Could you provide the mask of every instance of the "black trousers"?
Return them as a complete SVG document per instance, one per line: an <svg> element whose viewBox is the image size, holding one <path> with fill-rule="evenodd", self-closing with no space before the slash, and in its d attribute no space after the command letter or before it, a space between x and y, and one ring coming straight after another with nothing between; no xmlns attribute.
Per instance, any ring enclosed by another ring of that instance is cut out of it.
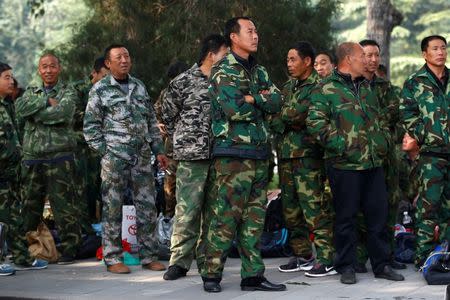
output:
<svg viewBox="0 0 450 300"><path fill-rule="evenodd" d="M367 228L367 247L372 268L374 273L380 273L383 269L390 261L391 254L389 245L387 228L388 204L388 196L382 167L365 170L358 171L337 169L329 166L327 171L333 196L333 203L335 211L335 225L334 232L336 253L335 268L339 273L348 268L352 268L356 263L357 231L357 214L361 209Z"/></svg>

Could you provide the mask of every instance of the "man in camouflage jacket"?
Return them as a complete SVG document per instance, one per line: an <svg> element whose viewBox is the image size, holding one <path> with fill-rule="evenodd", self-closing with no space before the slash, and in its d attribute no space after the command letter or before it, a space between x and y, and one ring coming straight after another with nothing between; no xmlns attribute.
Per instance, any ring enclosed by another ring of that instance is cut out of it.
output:
<svg viewBox="0 0 450 300"><path fill-rule="evenodd" d="M131 67L131 59L127 49L122 45L112 45L105 49L105 62L111 73L93 86L89 94L89 98L84 119L84 136L89 146L102 156L101 163L102 192L103 210L102 218L103 228L103 253L105 263L109 272L121 274L129 273L130 269L122 263L122 245L121 240L122 206L126 190L129 185L132 191L132 197L136 210L137 239L139 247L139 255L143 268L160 271L164 270L165 266L157 260L158 246L155 233L156 219L155 194L153 172L151 162L152 150L163 169L166 167L167 159L163 153L162 142L152 105L149 96L143 83L129 74Z"/></svg>
<svg viewBox="0 0 450 300"><path fill-rule="evenodd" d="M251 53L257 52L258 37L254 23L247 17L237 17L228 21L225 26L225 37L232 50L212 69L210 90L212 97L212 131L214 136L213 155L213 162L216 174L217 200L213 206L213 215L208 234L205 266L202 271L205 292L221 292L220 282L227 253L236 235L238 239L238 248L242 259L241 276L241 290L285 290L286 286L269 283L263 276L265 268L258 246L263 229L267 199L268 169L270 149L268 141L268 126L265 115L279 112L281 96L279 91L271 81L264 67L257 65Z"/></svg>
<svg viewBox="0 0 450 300"><path fill-rule="evenodd" d="M362 76L366 66L366 61L362 47L355 43L343 43L337 49L338 67L330 77L325 78L311 94L311 104L308 114L307 125L310 132L323 147L328 165L327 172L329 177L335 212L335 242L336 254L335 267L341 274L341 283L352 284L356 283L354 266L356 262L356 216L360 207L365 219L368 233L367 244L373 271L376 277L392 280L404 280L403 276L395 273L389 265L391 253L387 238L386 224L387 220L387 193L382 166L382 162L388 148L388 142L380 122L380 109L376 96Z"/></svg>
<svg viewBox="0 0 450 300"><path fill-rule="evenodd" d="M171 242L171 250L170 267L164 276L165 280L173 280L185 275L191 266L192 260L195 255L199 272L203 267L206 236L210 220L211 201L215 201L207 193L214 190L214 179L212 173L210 156L212 140L211 131L211 98L208 92L210 72L213 64L222 58L227 51L224 38L220 35L210 35L202 41L199 65L195 64L188 70L182 73L170 82L165 98L162 102L162 118L169 136L173 142L173 157L178 162L176 186L176 196L177 202Z"/></svg>
<svg viewBox="0 0 450 300"><path fill-rule="evenodd" d="M36 230L42 216L45 196L47 196L53 212L55 221L61 241L61 249L62 255L57 263L64 264L72 263L80 243L81 237L80 226L78 222L80 214L74 184L75 171L74 164L74 151L76 144L72 127L75 108L76 94L74 89L59 80L60 66L59 59L52 54L46 54L39 59L39 73L43 82L42 86L29 87L21 98L17 100L15 104L18 122L25 124L23 142L22 179L22 194L24 222L24 232Z"/></svg>
<svg viewBox="0 0 450 300"><path fill-rule="evenodd" d="M306 118L310 103L309 98L311 91L320 81L320 77L314 69L315 49L307 42L297 42L289 51L287 57L287 68L294 81L283 105L280 117L284 124L284 129L279 146L279 170L282 193L283 209L286 226L290 232L290 244L294 252L295 257L286 264L279 267L280 272L308 271L305 275L311 277L321 277L337 273L332 267L332 257L334 250L332 246L332 218L330 201L324 195L325 170L322 150L306 130ZM315 236L314 243L317 254L315 266L309 236L311 231Z"/></svg>
<svg viewBox="0 0 450 300"><path fill-rule="evenodd" d="M417 246L415 263L419 268L438 242L445 239L450 241L450 181L449 177L450 133L450 93L449 70L445 65L447 54L447 42L443 36L430 36L423 39L421 45L422 53L426 63L423 67L407 79L402 90L400 106L401 117L403 125L408 134L415 139L420 148L419 167L419 197L417 201L416 222ZM435 241L434 234L436 226L439 227L440 238Z"/></svg>

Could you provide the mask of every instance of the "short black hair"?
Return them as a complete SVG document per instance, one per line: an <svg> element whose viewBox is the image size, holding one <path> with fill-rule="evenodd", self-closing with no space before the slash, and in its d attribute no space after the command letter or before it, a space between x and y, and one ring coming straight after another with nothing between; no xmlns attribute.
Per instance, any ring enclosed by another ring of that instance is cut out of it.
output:
<svg viewBox="0 0 450 300"><path fill-rule="evenodd" d="M178 60L176 60L176 61L170 64L167 71L167 75L171 81L173 79L181 73L187 70L189 67L185 62Z"/></svg>
<svg viewBox="0 0 450 300"><path fill-rule="evenodd" d="M105 60L109 60L110 58L110 52L112 49L119 48L126 48L126 46L122 44L113 44L109 45L106 49L105 47L103 58L104 56Z"/></svg>
<svg viewBox="0 0 450 300"><path fill-rule="evenodd" d="M430 35L432 36L428 36L423 39L422 38L421 45L421 49L422 51L426 51L428 47L428 45L430 41L438 39L441 40L447 45L447 41L446 40L443 36L437 35Z"/></svg>
<svg viewBox="0 0 450 300"><path fill-rule="evenodd" d="M97 73L101 71L102 68L107 68L105 64L105 59L102 55L102 57L98 57L94 62L93 68Z"/></svg>
<svg viewBox="0 0 450 300"><path fill-rule="evenodd" d="M335 56L332 52L326 51L319 51L316 53L316 57L320 55L324 55L328 57L331 63L335 65L336 64L336 60Z"/></svg>
<svg viewBox="0 0 450 300"><path fill-rule="evenodd" d="M226 45L226 43L225 39L222 35L218 34L210 34L202 40L199 56L198 63L198 65L201 65L204 59L205 59L209 52L211 52L215 54L219 51L221 47Z"/></svg>
<svg viewBox="0 0 450 300"><path fill-rule="evenodd" d="M245 16L241 16L239 17L235 17L228 20L225 25L224 32L224 36L226 43L227 46L231 46L231 42L230 35L232 33L239 33L240 31L240 24L237 22L240 20L248 20L254 22L249 17Z"/></svg>
<svg viewBox="0 0 450 300"><path fill-rule="evenodd" d="M380 50L381 50L379 45L375 40L369 39L365 39L359 42L359 43L362 47L369 46L375 46Z"/></svg>
<svg viewBox="0 0 450 300"><path fill-rule="evenodd" d="M290 47L290 49L295 49L300 57L303 59L310 56L311 60L313 66L316 55L316 51L313 46L309 42L305 41L299 41Z"/></svg>
<svg viewBox="0 0 450 300"><path fill-rule="evenodd" d="M7 64L2 62L0 62L0 63L0 76L4 71L11 70L13 69Z"/></svg>

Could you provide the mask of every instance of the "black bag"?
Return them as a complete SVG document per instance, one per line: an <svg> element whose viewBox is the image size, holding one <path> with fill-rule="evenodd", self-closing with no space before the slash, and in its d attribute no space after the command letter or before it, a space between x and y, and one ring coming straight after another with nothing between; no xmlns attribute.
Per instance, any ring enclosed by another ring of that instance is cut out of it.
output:
<svg viewBox="0 0 450 300"><path fill-rule="evenodd" d="M101 247L102 243L102 239L100 236L94 235L85 235L87 236L83 236L82 246L78 249L76 256L77 259L84 259L89 258L96 257L96 252L99 247Z"/></svg>
<svg viewBox="0 0 450 300"><path fill-rule="evenodd" d="M395 237L396 247L395 245L394 256L396 261L404 263L412 263L414 262L415 252L415 241L416 237L414 234L407 232L401 232Z"/></svg>

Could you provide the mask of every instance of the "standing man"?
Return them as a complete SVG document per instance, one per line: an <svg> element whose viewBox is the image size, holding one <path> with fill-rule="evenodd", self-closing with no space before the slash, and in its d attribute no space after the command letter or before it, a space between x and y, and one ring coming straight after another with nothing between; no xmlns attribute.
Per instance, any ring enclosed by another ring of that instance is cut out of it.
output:
<svg viewBox="0 0 450 300"><path fill-rule="evenodd" d="M348 42L340 45L337 50L338 67L331 76L324 79L312 93L307 123L308 129L324 149L328 165L327 172L330 183L336 217L334 230L336 253L335 268L341 274L341 282L347 284L356 283L354 266L356 262L357 225L356 216L361 207L367 229L367 240L370 260L375 277L391 280L404 280L403 276L395 273L389 265L391 254L386 232L387 212L387 194L382 165L382 160L388 150L387 139L382 130L379 117L380 110L375 94L370 88L367 81L362 76L366 67L366 61L362 47L358 44Z"/></svg>
<svg viewBox="0 0 450 300"><path fill-rule="evenodd" d="M318 277L337 274L332 265L333 248L332 243L332 216L330 203L324 194L325 168L323 158L323 151L306 130L306 119L310 103L309 98L311 91L319 82L320 78L314 67L315 51L309 42L299 42L289 49L287 56L287 65L290 76L295 80L291 86L282 109L280 117L284 124L284 130L280 144L279 160L281 182L287 183L281 186L282 190L283 212L286 226L290 232L290 244L294 252L295 257L287 264L279 266L279 271L283 272L308 271L305 276ZM309 239L310 231L315 234L314 244L317 252L315 267L311 244Z"/></svg>
<svg viewBox="0 0 450 300"><path fill-rule="evenodd" d="M155 116L149 96L143 83L129 74L131 67L131 60L128 50L122 45L115 44L106 48L104 56L105 62L111 73L95 84L90 92L84 120L84 134L87 144L102 157L101 166L103 213L103 251L105 263L109 272L121 274L130 273L130 269L122 263L121 230L123 200L127 187L131 187L134 204L136 208L137 239L139 246L139 255L143 268L156 271L165 270L165 266L157 260L157 243L155 234L156 218L155 195L153 172L151 164L151 158L152 150L163 169L167 166L167 158L163 153L162 142Z"/></svg>
<svg viewBox="0 0 450 300"><path fill-rule="evenodd" d="M74 83L73 85L78 94L74 119L74 129L77 141L77 145L75 155L75 161L77 176L76 180L77 188L77 193L79 196L79 205L82 210L81 214L82 226L88 232L92 231L91 224L97 222L96 212L97 204L101 197L100 188L100 159L97 154L92 151L88 146L83 135L83 124L86 107L88 100L89 92L93 85L104 77L109 74L109 70L106 68L104 57L100 57L95 60L94 65L89 78Z"/></svg>
<svg viewBox="0 0 450 300"><path fill-rule="evenodd" d="M445 65L447 56L447 41L443 36L433 35L423 39L421 43L422 54L425 60L425 65L406 80L401 94L400 109L403 126L409 135L414 138L420 148L419 165L419 197L417 201L416 224L417 245L415 263L417 267L421 267L429 254L439 241L434 240L435 227L439 227L440 240L450 240L450 180L449 176L450 158L450 93L449 70Z"/></svg>
<svg viewBox="0 0 450 300"><path fill-rule="evenodd" d="M265 68L257 64L252 54L258 50L258 35L254 23L247 17L235 17L226 22L224 33L225 39L232 50L211 70L212 120L212 131L214 136L213 155L213 162L216 174L217 200L213 207L213 215L208 235L205 266L202 271L202 278L204 282L204 290L208 292L221 292L220 283L227 253L236 234L238 241L238 249L242 259L241 276L241 290L281 291L286 289L286 285L269 283L264 277L264 264L258 247L264 224L268 175L270 148L268 141L268 126L265 115L280 112L281 93L270 80Z"/></svg>
<svg viewBox="0 0 450 300"><path fill-rule="evenodd" d="M44 200L47 195L53 212L55 221L61 240L61 250L62 255L58 260L58 264L69 264L73 262L80 243L81 235L77 198L73 178L75 177L74 152L76 144L72 127L75 108L76 96L75 90L58 79L61 69L59 60L54 54L48 53L40 57L38 72L43 82L41 86L29 87L21 98L15 102L18 124L25 124L23 142L22 177L22 193L24 224L23 228L24 232L35 230L41 220L44 206Z"/></svg>
<svg viewBox="0 0 450 300"><path fill-rule="evenodd" d="M17 128L15 121L14 104L12 99L7 100L14 90L14 81L11 67L4 63L0 63L0 168L2 171L0 174L0 221L1 225L0 234L0 276L14 275L15 269L10 265L2 262L6 255L3 252L4 242L7 241L13 255L12 259L17 269L42 269L47 267L47 262L40 260L35 260L29 256L27 242L24 235L20 230L22 219L20 212L21 206L19 194L19 176L21 153Z"/></svg>
<svg viewBox="0 0 450 300"><path fill-rule="evenodd" d="M211 163L210 156L212 143L211 128L211 98L208 92L210 72L213 64L223 58L227 51L224 38L220 35L210 35L203 40L200 52L199 62L172 80L162 103L162 118L173 144L173 152L174 158L178 163L177 173L176 192L177 205L175 211L175 220L171 240L171 254L169 270L164 274L164 280L174 280L185 275L190 268L195 253L199 272L203 267L206 236L210 220L211 201L216 199L209 199L208 191L214 188L214 179L210 169Z"/></svg>
<svg viewBox="0 0 450 300"><path fill-rule="evenodd" d="M387 155L383 159L383 168L388 194L388 232L392 255L393 253L395 244L394 235L394 228L396 221L397 211L400 199L399 182L399 163L396 146L397 144L397 132L396 127L399 121L399 96L389 81L376 75L380 62L380 49L378 43L373 40L363 40L359 43L363 48L367 64L364 76L369 82L370 86L375 92L380 108L380 118L389 138ZM365 264L368 258L365 240L365 229L360 231L362 237L359 242L358 247L358 263L356 267L356 271L365 271ZM406 265L395 261L392 256L391 267L395 269L405 269Z"/></svg>

